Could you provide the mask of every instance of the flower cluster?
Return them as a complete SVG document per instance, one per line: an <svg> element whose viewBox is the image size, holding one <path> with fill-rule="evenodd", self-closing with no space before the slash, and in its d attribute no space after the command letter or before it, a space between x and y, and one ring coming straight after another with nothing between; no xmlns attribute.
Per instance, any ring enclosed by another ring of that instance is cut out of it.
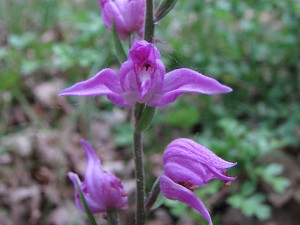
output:
<svg viewBox="0 0 300 225"><path fill-rule="evenodd" d="M134 40L128 54L128 58L120 67L119 72L109 68L105 68L89 79L77 83L61 91L59 96L79 96L83 97L94 96L105 96L114 104L121 107L132 108L139 102L151 107L161 107L169 104L185 93L193 93L210 95L227 93L233 90L215 80L189 68L180 68L167 73L159 51L153 44L143 40ZM201 200L193 191L216 178L224 181L227 185L236 178L228 176L226 169L237 165L220 158L207 148L189 139L180 138L171 142L164 151L163 158L164 169L159 179L160 192L170 199L183 202L196 210L212 225L210 214ZM119 178L103 169L99 159L90 145L82 139L81 143L86 152L87 164L82 183L77 174L70 172L68 175L75 188L75 200L78 207L83 210L83 204L80 198L81 191L92 213L103 213L122 208L127 204L127 195ZM143 38L146 4L146 0L99 0L103 20L107 27L112 28L114 24L119 34L120 39L127 40L132 33L137 33L139 37ZM138 207L143 208L144 204L144 187L139 186L143 178L136 177L137 181L137 219L139 225L143 225L145 220L145 210ZM170 11L177 1L162 1L158 13L160 19ZM135 152L136 155L142 156L142 152ZM135 138L142 135L135 135ZM136 166L136 170L141 169ZM140 172L135 175L144 173Z"/></svg>

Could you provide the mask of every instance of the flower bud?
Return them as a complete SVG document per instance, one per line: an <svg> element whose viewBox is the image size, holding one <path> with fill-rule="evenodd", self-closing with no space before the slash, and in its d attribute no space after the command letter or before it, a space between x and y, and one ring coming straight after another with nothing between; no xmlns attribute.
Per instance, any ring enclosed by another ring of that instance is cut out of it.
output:
<svg viewBox="0 0 300 225"><path fill-rule="evenodd" d="M105 24L110 28L112 28L112 19L115 24L121 39L126 40L130 34L130 33L137 32L140 37L142 37L144 30L144 22L146 6L146 0L99 0L100 5L102 13L102 18Z"/></svg>
<svg viewBox="0 0 300 225"><path fill-rule="evenodd" d="M204 218L212 225L212 220L205 206L201 200L193 191L197 188L206 184L211 180L217 178L224 181L227 184L237 178L233 177L229 177L226 171L226 169L236 165L236 163L228 162L220 158L208 149L201 145L191 140L183 138L179 138L171 142L167 147L164 153L163 158L164 171L160 178L160 187L161 191L167 198L180 201L188 205L196 210L203 215Z"/></svg>
<svg viewBox="0 0 300 225"><path fill-rule="evenodd" d="M124 189L121 180L115 176L115 175L104 170L101 164L100 160L95 153L92 147L85 141L81 139L81 143L86 152L87 159L87 163L84 176L84 180L85 181L81 182L77 174L69 171L68 176L73 183L75 190L75 198L76 204L83 212L84 209L79 197L78 185L81 190L92 213L99 213L121 208L127 204L127 194Z"/></svg>

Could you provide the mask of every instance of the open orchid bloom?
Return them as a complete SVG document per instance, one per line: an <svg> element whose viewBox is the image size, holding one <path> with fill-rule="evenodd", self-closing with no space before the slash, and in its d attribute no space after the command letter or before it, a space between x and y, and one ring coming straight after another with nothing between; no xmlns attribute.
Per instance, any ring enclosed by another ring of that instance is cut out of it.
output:
<svg viewBox="0 0 300 225"><path fill-rule="evenodd" d="M102 168L100 160L95 153L92 147L85 141L81 139L81 143L84 148L86 152L87 159L87 163L84 176L84 180L85 181L81 182L77 174L70 172L69 171L68 176L73 183L75 190L75 198L76 204L83 212L84 210L80 198L77 183L83 193L89 207L92 213L100 213L115 209L121 208L127 204L127 195L119 178L112 174L106 171Z"/></svg>
<svg viewBox="0 0 300 225"><path fill-rule="evenodd" d="M114 70L107 68L102 70L90 79L83 81L61 91L60 96L91 96L104 95L116 105L131 108L136 102L145 103L149 106L163 106L172 103L180 96L185 93L195 93L212 95L230 92L232 89L220 83L214 79L203 75L195 71L185 68L178 69L165 73L165 67L160 58L160 54L158 50L154 45L144 41L135 41L128 55L128 60L123 63L119 71L119 76Z"/></svg>
<svg viewBox="0 0 300 225"><path fill-rule="evenodd" d="M205 206L201 200L193 191L197 188L208 183L211 179L217 178L224 181L225 184L236 179L235 177L229 177L227 174L226 169L236 165L236 163L228 162L220 158L208 149L201 145L189 139L180 138L171 142L167 147L163 155L163 160L164 170L160 178L160 187L161 191L167 198L180 201L188 205L196 210L203 215L204 218L212 225L212 220Z"/></svg>
<svg viewBox="0 0 300 225"><path fill-rule="evenodd" d="M102 14L102 18L107 27L112 28L112 19L114 22L121 39L126 40L131 33L136 32L141 37L143 37L144 26L144 22L146 6L146 0L99 0L100 5Z"/></svg>

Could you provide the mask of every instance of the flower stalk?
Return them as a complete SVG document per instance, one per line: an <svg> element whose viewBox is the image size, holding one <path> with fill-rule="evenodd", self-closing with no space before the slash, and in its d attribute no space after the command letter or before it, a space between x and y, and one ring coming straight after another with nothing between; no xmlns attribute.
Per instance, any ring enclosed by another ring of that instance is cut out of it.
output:
<svg viewBox="0 0 300 225"><path fill-rule="evenodd" d="M144 205L145 197L145 182L144 173L143 152L142 135L142 131L139 127L140 122L143 115L144 107L145 109L145 104L136 103L134 109L134 114L135 120L133 140L134 148L135 173L136 183L136 192L137 190L136 199L136 222L135 220L136 225L144 225L146 220L145 203ZM152 44L153 41L154 31L153 8L153 0L146 0L146 14L144 32L144 39Z"/></svg>
<svg viewBox="0 0 300 225"><path fill-rule="evenodd" d="M144 225L145 223L145 218L146 216L144 203L145 197L145 186L144 169L143 154L142 135L142 131L138 130L136 125L139 124L139 121L142 116L144 107L145 107L144 104L136 103L134 110L135 123L134 128L133 142L134 152L135 169L136 187L137 194L136 195L136 225Z"/></svg>
<svg viewBox="0 0 300 225"><path fill-rule="evenodd" d="M118 225L120 224L119 219L118 213L116 209L114 210L109 210L105 213L107 213L107 217L108 225Z"/></svg>
<svg viewBox="0 0 300 225"><path fill-rule="evenodd" d="M146 213L148 214L150 211L152 207L156 201L160 192L160 184L159 179L156 179L155 183L153 185L152 189L150 193L150 195L146 201L145 203L146 207Z"/></svg>

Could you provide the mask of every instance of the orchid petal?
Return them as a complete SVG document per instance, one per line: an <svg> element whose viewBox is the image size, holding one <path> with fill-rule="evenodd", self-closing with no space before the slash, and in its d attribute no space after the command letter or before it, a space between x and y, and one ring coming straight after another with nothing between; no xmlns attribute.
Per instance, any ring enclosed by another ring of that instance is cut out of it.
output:
<svg viewBox="0 0 300 225"><path fill-rule="evenodd" d="M172 200L177 200L182 202L188 205L198 211L209 223L209 225L213 225L211 218L205 206L201 200L201 199L197 197L197 195L190 190L174 182L169 178L163 174L162 174L160 178L160 189L163 194L168 198Z"/></svg>
<svg viewBox="0 0 300 225"><path fill-rule="evenodd" d="M236 180L236 177L230 177L225 174L224 173L224 169L221 173L221 171L218 171L218 169L213 167L207 167L207 168L214 176L215 177L221 180L226 181L232 181Z"/></svg>
<svg viewBox="0 0 300 225"><path fill-rule="evenodd" d="M124 103L123 97L120 95L121 91L120 83L119 78L117 74L114 70L106 68L102 70L90 79L83 81L77 83L72 86L61 91L59 95L62 96L89 96L106 95L114 104L125 107L128 107L128 105Z"/></svg>
<svg viewBox="0 0 300 225"><path fill-rule="evenodd" d="M198 170L195 170L195 168L188 168L185 164L181 165L177 163L172 162L170 163L166 163L164 166L164 174L177 183L182 182L189 182L195 184L196 186L200 186L203 182L203 178L206 176L205 171L201 165L198 166ZM200 171L202 173L197 173Z"/></svg>
<svg viewBox="0 0 300 225"><path fill-rule="evenodd" d="M68 174L69 179L72 181L75 191L75 202L78 208L82 211L84 211L84 210L80 197L79 193L78 186L79 185L87 203L91 211L91 212L96 213L105 211L105 207L100 203L102 202L97 202L97 203L91 198L89 194L87 194L85 188L84 189L85 184L81 182L77 174L70 172Z"/></svg>
<svg viewBox="0 0 300 225"><path fill-rule="evenodd" d="M196 162L205 164L209 166L209 167L222 168L228 168L232 167L236 165L236 163L233 163L226 161L219 157L211 151L204 146L197 143L189 139L183 138L179 138L177 139L172 141L167 147L163 157L163 161L165 164L167 160L171 160L171 158L178 157L180 161L180 159L187 158L191 160Z"/></svg>
<svg viewBox="0 0 300 225"><path fill-rule="evenodd" d="M107 26L111 29L112 23L111 19L113 19L116 26L118 30L119 31L123 32L127 32L126 25L123 15L120 12L118 8L114 2L110 1L108 1L104 6L102 10L102 18Z"/></svg>
<svg viewBox="0 0 300 225"><path fill-rule="evenodd" d="M98 0L101 8L101 12L102 18L104 22L108 28L112 28L112 19L116 25L117 30L121 39L125 40L129 38L130 33L137 32L140 38L143 36L144 22L146 7L146 0Z"/></svg>
<svg viewBox="0 0 300 225"><path fill-rule="evenodd" d="M96 202L102 202L101 196L101 194L99 198L99 190L98 190L93 187L101 187L104 180L103 178L104 172L103 168L102 168L100 160L91 146L85 140L81 139L81 143L86 153L87 160L85 172L84 176L86 185L90 194L94 198Z"/></svg>
<svg viewBox="0 0 300 225"><path fill-rule="evenodd" d="M84 176L87 187L91 197L97 202L101 202L105 207L106 209L121 208L126 202L128 198L122 198L127 196L123 188L121 181L115 176L107 172L102 168L100 160L91 146L85 140L81 139L81 143L84 148L86 152L87 160L87 164Z"/></svg>
<svg viewBox="0 0 300 225"><path fill-rule="evenodd" d="M78 183L81 189L90 208L93 213L104 212L108 210L112 210L124 207L127 203L127 194L124 189L121 180L111 173L107 172L102 168L100 160L91 146L86 141L82 139L81 143L86 153L87 158L87 162L84 177L84 182L81 182L77 174L69 173L69 177L73 183L75 188L75 200L78 207L82 210L83 208L80 199L77 184Z"/></svg>
<svg viewBox="0 0 300 225"><path fill-rule="evenodd" d="M180 68L182 69L177 69L165 74L164 82L164 86L160 93L147 104L150 106L163 106L173 102L181 95L185 93L191 93L210 94L208 95L226 93L232 91L232 89L220 83L216 80L212 78L203 75L197 72L190 69L184 68Z"/></svg>
<svg viewBox="0 0 300 225"><path fill-rule="evenodd" d="M205 147L189 139L183 138L178 138L171 142L166 148L163 155L163 159L164 171L160 178L160 185L161 191L167 198L180 201L192 207L201 213L208 222L212 225L212 222L209 214L202 202L193 191L198 188L207 183L211 180L217 178L226 182L237 179L234 177L229 177L227 173L226 169L237 164L235 163L231 163L222 159Z"/></svg>

